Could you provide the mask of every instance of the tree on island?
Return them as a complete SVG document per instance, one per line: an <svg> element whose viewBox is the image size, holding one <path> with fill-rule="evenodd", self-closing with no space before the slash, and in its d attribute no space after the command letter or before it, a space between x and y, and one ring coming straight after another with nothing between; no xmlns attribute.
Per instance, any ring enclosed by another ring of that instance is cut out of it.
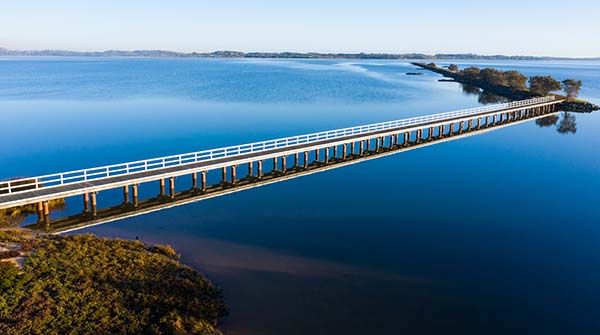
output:
<svg viewBox="0 0 600 335"><path fill-rule="evenodd" d="M471 80L475 80L478 79L481 71L479 68L475 67L469 67L465 69L461 71L460 70L460 75L466 78Z"/></svg>
<svg viewBox="0 0 600 335"><path fill-rule="evenodd" d="M453 72L458 72L459 70L458 66L456 64L453 64L449 65L448 69Z"/></svg>
<svg viewBox="0 0 600 335"><path fill-rule="evenodd" d="M515 89L523 90L527 88L526 83L528 78L524 75L517 71L511 70L513 71L508 71L504 72L504 78L506 82L507 85Z"/></svg>
<svg viewBox="0 0 600 335"><path fill-rule="evenodd" d="M582 81L581 80L567 79L563 81L562 82L563 86L563 90L564 90L567 96L567 99L570 100L576 98L582 85Z"/></svg>
<svg viewBox="0 0 600 335"><path fill-rule="evenodd" d="M545 96L549 94L550 92L558 90L562 88L561 83L556 80L550 76L533 76L529 78L530 90L541 95Z"/></svg>
<svg viewBox="0 0 600 335"><path fill-rule="evenodd" d="M504 78L504 73L501 71L496 69L490 68L484 68L480 73L479 77L481 77L479 79L493 85L504 85L506 84L506 80Z"/></svg>

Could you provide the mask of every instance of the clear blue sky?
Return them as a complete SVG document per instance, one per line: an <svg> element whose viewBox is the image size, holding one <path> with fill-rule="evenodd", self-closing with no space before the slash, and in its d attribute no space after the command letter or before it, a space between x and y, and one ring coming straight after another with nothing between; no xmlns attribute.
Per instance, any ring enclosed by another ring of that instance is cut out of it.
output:
<svg viewBox="0 0 600 335"><path fill-rule="evenodd" d="M372 0L359 2L335 0L304 0L300 1L268 0L249 1L241 0L98 0L94 1L74 0L2 0L0 4L0 46L12 49L69 49L73 50L138 49L166 49L180 51L242 50L246 51L388 52L459 53L548 55L555 56L600 56L600 0L509 0L488 2L459 0L451 1L436 0L402 3L398 0Z"/></svg>

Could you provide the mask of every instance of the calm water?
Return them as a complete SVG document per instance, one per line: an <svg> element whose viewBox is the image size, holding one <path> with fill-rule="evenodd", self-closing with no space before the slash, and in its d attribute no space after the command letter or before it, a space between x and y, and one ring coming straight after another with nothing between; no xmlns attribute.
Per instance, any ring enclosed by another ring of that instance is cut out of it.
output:
<svg viewBox="0 0 600 335"><path fill-rule="evenodd" d="M600 334L600 210L600 114L577 114L577 133L559 134L554 126L542 128L531 122L481 135L409 152L84 230L103 236L141 239L150 243L169 243L182 253L184 262L202 271L222 287L232 312L221 324L226 334L457 334ZM406 61L342 61L4 58L0 60L0 178L40 174L197 150L276 137L479 106L477 96L464 94L458 84L437 82L438 75L406 76L414 70ZM535 74L551 74L560 79L571 77L585 81L581 96L600 104L600 62L474 62L462 61L460 65L488 65ZM99 194L102 207L121 202L119 191ZM56 217L81 211L80 199L74 197ZM142 186L141 196L154 196L158 191L158 182ZM191 182L178 177L177 188L183 190Z"/></svg>

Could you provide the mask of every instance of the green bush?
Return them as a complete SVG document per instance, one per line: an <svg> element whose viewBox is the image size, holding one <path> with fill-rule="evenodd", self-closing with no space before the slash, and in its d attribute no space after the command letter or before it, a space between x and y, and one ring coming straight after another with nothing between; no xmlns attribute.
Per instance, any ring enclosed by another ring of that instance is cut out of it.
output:
<svg viewBox="0 0 600 335"><path fill-rule="evenodd" d="M121 240L100 239L90 235L48 237L37 240L37 246L26 259L19 275L15 266L3 265L0 269L0 334L219 334L216 323L227 311L220 290L195 270L180 264L174 259L175 252L172 248L159 246L148 247L141 243Z"/></svg>

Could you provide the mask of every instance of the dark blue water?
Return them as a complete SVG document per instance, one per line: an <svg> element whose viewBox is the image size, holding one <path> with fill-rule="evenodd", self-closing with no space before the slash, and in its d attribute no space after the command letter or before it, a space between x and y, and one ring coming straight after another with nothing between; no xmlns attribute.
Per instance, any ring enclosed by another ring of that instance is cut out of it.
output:
<svg viewBox="0 0 600 335"><path fill-rule="evenodd" d="M600 334L600 235L598 203L600 196L600 114L576 114L577 133L559 134L554 126L542 128L530 122L479 135L134 218L90 228L82 232L170 244L183 254L183 261L200 270L222 287L232 313L222 324L226 334L365 334L369 333L464 334ZM3 117L0 139L0 178L37 174L165 155L296 134L478 106L477 96L464 94L458 84L438 82L438 75L406 76L415 70L407 62L133 59L42 59L0 59L0 111ZM585 81L581 96L600 104L600 62L498 62L485 65L519 70L527 74L550 74L560 79L571 77ZM102 192L98 200L103 207L121 202L121 195L117 192ZM67 208L54 216L80 212L80 198L68 199ZM155 196L159 185L152 183L143 186L141 196ZM190 183L179 177L176 186L183 191Z"/></svg>

